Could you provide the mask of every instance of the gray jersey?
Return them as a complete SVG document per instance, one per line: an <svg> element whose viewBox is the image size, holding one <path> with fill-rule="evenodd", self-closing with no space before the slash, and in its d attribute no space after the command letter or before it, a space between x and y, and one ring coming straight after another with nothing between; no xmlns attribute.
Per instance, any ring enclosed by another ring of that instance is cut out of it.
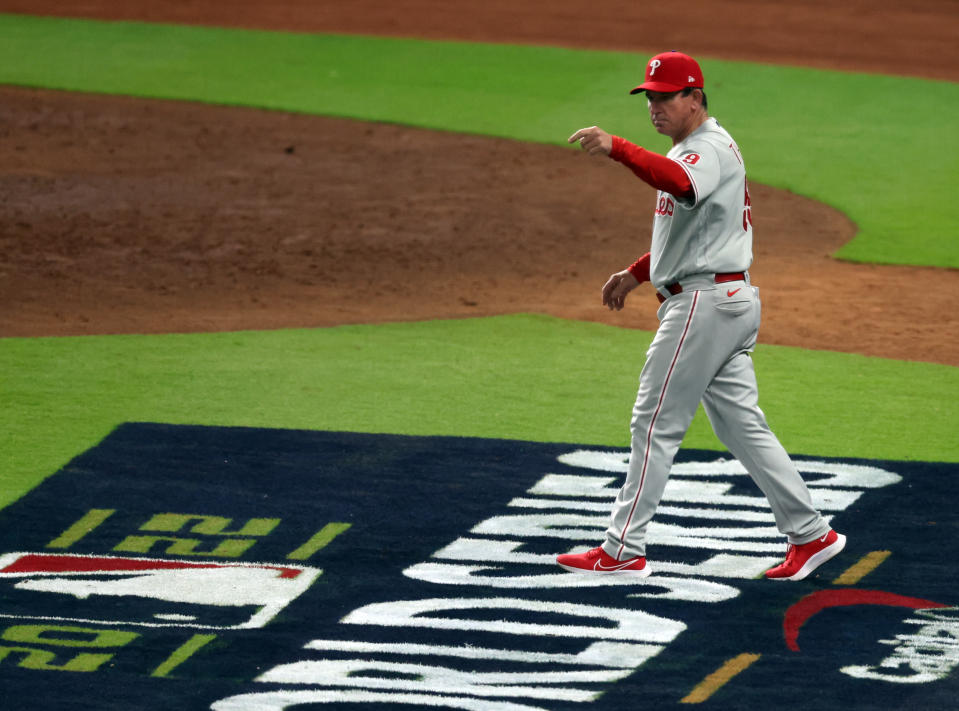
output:
<svg viewBox="0 0 959 711"><path fill-rule="evenodd" d="M729 133L712 117L706 122L668 152L667 156L681 165L688 175L694 190L694 198L683 200L662 191L658 191L651 247L651 282L658 288L695 274L743 272L750 266L752 259L752 225L744 164L738 148Z"/></svg>
<svg viewBox="0 0 959 711"><path fill-rule="evenodd" d="M666 155L684 168L695 190L692 199L681 201L660 190L654 223L651 256L651 280L657 287L681 281L683 290L666 298L658 313L660 325L648 350L633 411L630 465L614 508L603 549L617 561L645 555L646 529L664 493L673 460L700 402L721 442L740 460L769 501L778 527L793 544L804 544L829 534L829 525L814 508L809 491L785 449L772 433L758 404L758 392L750 353L755 345L760 321L759 290L743 278L717 284L714 275L744 273L752 261L752 228L744 165L735 143L713 118L708 120Z"/></svg>

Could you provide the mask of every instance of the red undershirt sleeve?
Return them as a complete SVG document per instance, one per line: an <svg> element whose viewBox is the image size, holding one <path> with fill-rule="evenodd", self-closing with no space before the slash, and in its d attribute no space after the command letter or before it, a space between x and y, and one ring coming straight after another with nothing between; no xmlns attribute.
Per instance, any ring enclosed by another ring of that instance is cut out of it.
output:
<svg viewBox="0 0 959 711"><path fill-rule="evenodd" d="M610 157L631 169L635 175L653 187L668 193L678 198L692 198L694 194L692 184L685 170L676 162L666 156L649 151L618 136L612 136L612 146Z"/></svg>
<svg viewBox="0 0 959 711"><path fill-rule="evenodd" d="M651 254L648 252L641 257L628 268L628 271L636 278L639 283L643 283L650 280L650 264Z"/></svg>

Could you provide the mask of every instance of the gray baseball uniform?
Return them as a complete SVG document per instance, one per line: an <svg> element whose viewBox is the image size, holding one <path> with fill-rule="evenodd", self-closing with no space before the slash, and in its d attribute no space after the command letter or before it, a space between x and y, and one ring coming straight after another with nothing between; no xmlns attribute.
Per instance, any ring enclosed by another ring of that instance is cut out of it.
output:
<svg viewBox="0 0 959 711"><path fill-rule="evenodd" d="M658 312L660 326L647 353L631 423L631 455L627 476L613 510L603 550L618 560L645 555L645 531L664 492L671 465L700 401L719 439L744 466L770 502L778 528L793 544L803 544L826 534L830 527L814 508L807 487L782 445L771 431L758 404L757 385L751 358L760 323L759 290L750 284L747 270L752 260L752 230L749 197L743 160L734 140L714 119L710 118L666 154L684 168L693 186L694 197L684 200L659 190L652 236L650 279L664 300Z"/></svg>

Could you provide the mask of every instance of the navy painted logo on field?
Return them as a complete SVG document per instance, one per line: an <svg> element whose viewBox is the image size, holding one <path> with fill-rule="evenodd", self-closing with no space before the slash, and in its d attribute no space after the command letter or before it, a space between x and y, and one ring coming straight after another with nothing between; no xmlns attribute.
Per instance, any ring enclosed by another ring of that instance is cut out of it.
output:
<svg viewBox="0 0 959 711"><path fill-rule="evenodd" d="M309 707L490 709L502 711L689 707L819 709L840 698L845 709L887 708L889 699L906 699L913 709L949 708L959 693L959 617L955 568L947 552L958 534L950 503L957 465L795 457L817 506L850 539L845 551L802 583L768 582L761 574L786 552L765 500L738 462L704 451L682 451L647 539L654 574L645 581L566 573L553 564L556 554L590 548L600 541L626 465L627 452L580 445L462 438L127 424L0 513L0 678L9 708L274 710Z"/></svg>

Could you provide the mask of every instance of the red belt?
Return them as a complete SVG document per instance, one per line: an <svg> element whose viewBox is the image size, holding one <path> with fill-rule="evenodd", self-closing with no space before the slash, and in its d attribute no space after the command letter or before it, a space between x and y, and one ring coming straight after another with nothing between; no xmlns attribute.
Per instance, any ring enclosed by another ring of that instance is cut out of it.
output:
<svg viewBox="0 0 959 711"><path fill-rule="evenodd" d="M746 278L745 273L738 272L736 273L720 273L715 275L715 283L723 283L737 281L745 281ZM679 281L662 287L672 295L676 295L682 292L683 289ZM656 295L660 303L664 303L665 299L658 290Z"/></svg>

